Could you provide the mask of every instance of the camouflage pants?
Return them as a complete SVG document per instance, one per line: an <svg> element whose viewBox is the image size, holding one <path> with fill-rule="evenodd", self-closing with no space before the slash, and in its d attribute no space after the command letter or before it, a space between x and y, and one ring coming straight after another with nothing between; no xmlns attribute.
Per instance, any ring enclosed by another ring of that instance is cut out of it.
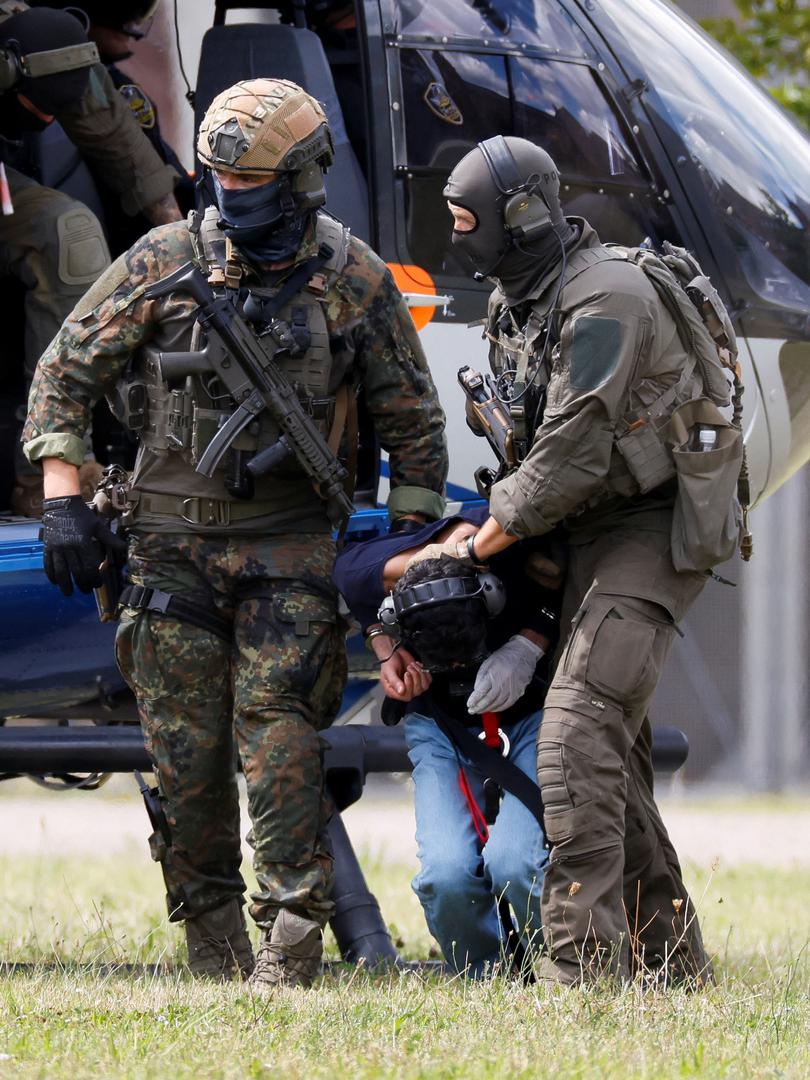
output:
<svg viewBox="0 0 810 1080"><path fill-rule="evenodd" d="M333 862L325 832L327 814L319 730L329 725L338 711L346 673L343 629L330 576L335 547L329 536L301 534L263 538L144 534L135 538L130 550L130 576L134 583L160 589L215 609L233 624L232 644L194 625L150 612L125 612L116 638L117 660L136 696L146 744L156 772L173 837L164 865L171 918L181 919L197 915L242 894L239 813L235 769L237 752L246 776L257 886L250 912L260 926L271 926L280 908L288 908L324 923L330 915Z"/></svg>

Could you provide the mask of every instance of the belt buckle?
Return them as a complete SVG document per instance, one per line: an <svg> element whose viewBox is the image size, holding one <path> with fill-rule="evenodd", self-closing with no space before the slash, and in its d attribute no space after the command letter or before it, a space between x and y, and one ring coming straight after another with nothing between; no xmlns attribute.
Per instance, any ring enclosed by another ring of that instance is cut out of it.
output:
<svg viewBox="0 0 810 1080"><path fill-rule="evenodd" d="M198 497L191 497L183 500L181 518L190 525L219 525L228 526L230 522L230 504L223 500Z"/></svg>

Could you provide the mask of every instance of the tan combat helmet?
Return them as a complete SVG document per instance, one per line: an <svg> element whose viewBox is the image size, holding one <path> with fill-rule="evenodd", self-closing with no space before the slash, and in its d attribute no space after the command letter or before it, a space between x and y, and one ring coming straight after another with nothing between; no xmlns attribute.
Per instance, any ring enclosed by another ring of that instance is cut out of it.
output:
<svg viewBox="0 0 810 1080"><path fill-rule="evenodd" d="M326 115L318 102L295 83L280 79L261 78L240 82L222 92L213 100L200 125L197 146L198 156L204 164L219 171L261 173L291 173L291 189L298 205L303 208L315 208L325 201L323 173L333 162L334 149Z"/></svg>

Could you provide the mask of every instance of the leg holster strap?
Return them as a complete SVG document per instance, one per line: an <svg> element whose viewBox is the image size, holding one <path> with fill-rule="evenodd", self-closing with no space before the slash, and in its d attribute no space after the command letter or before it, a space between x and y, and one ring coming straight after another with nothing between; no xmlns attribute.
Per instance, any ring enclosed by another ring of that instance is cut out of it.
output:
<svg viewBox="0 0 810 1080"><path fill-rule="evenodd" d="M131 584L122 589L119 601L121 607L150 611L170 616L189 623L230 643L233 636L231 621L218 614L215 610L154 588Z"/></svg>

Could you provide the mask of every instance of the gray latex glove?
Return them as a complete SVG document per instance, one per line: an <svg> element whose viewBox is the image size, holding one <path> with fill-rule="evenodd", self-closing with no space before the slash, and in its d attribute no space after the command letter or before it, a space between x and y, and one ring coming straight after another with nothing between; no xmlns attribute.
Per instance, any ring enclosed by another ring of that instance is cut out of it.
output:
<svg viewBox="0 0 810 1080"><path fill-rule="evenodd" d="M481 714L485 712L500 712L510 707L523 695L534 673L537 664L544 654L544 650L522 635L518 634L513 636L483 662L478 671L473 691L467 702L467 709L472 714Z"/></svg>

